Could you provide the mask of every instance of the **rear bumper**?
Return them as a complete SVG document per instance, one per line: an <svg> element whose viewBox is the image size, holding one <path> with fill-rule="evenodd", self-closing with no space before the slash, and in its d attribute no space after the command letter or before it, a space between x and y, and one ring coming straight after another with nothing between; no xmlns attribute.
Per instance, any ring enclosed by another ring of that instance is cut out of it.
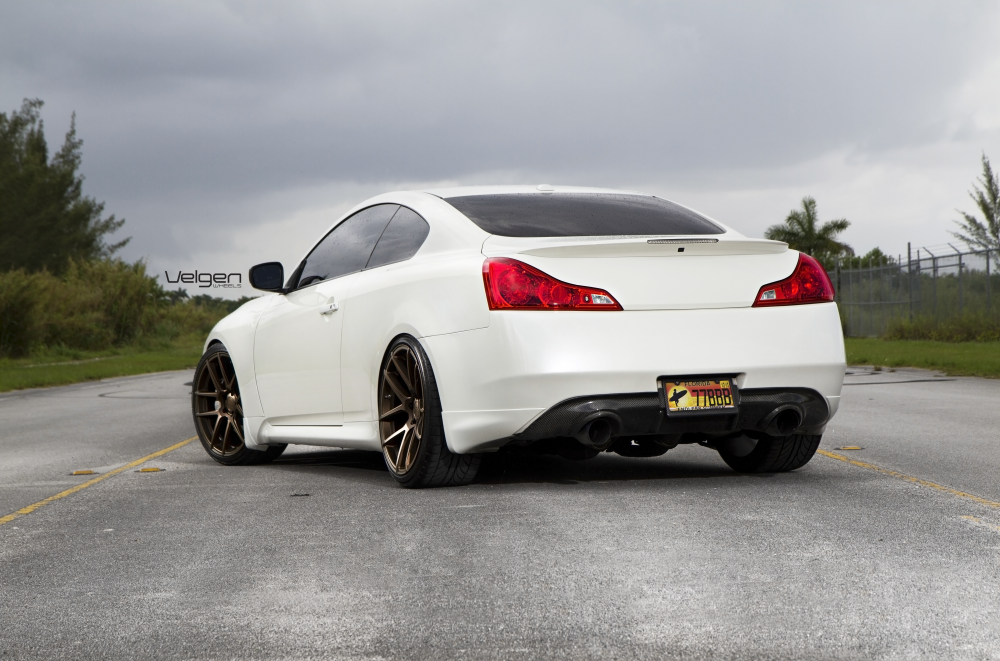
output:
<svg viewBox="0 0 1000 661"><path fill-rule="evenodd" d="M837 409L845 366L844 344L836 304L830 303L767 309L751 308L608 312L493 311L489 328L422 338L436 375L449 447L457 453L487 449L516 438L543 433L532 426L554 417L556 408L572 400L618 399L623 396L642 399L636 423L648 433L678 433L658 431L663 423L657 392L657 378L664 375L735 374L741 393L792 393L808 389L825 402L826 415L822 423L806 417L802 424L820 430ZM741 414L755 410L749 396Z"/></svg>
<svg viewBox="0 0 1000 661"><path fill-rule="evenodd" d="M829 406L825 397L810 389L786 389L746 389L740 392L740 400L737 412L731 414L688 416L665 416L661 393L640 393L576 398L557 404L532 421L527 427L512 436L515 441L532 441L556 437L577 437L585 444L589 444L584 429L598 419L607 422L613 436L671 435L695 432L714 434L748 430L773 433L821 433L830 417ZM780 430L775 427L775 417L783 411L791 411L795 416L795 424Z"/></svg>

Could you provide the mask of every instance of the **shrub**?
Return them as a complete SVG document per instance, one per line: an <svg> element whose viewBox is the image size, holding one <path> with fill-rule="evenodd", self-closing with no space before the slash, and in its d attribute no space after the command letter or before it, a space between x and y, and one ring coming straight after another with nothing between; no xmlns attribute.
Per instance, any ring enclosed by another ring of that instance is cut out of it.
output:
<svg viewBox="0 0 1000 661"><path fill-rule="evenodd" d="M218 306L205 305L194 301L190 300L164 307L160 313L159 319L161 327L160 333L173 334L173 337L192 334L206 336L211 329L227 312Z"/></svg>
<svg viewBox="0 0 1000 661"><path fill-rule="evenodd" d="M70 280L65 276L59 279L52 278L38 289L37 295L42 312L39 316L39 344L49 347L59 346L72 349L95 350L107 348L113 345L113 333L101 312L101 293L98 288L87 285L78 279Z"/></svg>
<svg viewBox="0 0 1000 661"><path fill-rule="evenodd" d="M110 259L85 262L72 262L66 274L65 280L69 288L93 293L95 305L86 309L96 311L102 318L111 337L111 342L116 345L127 343L154 326L160 301L165 297L163 290L155 278L147 275L144 263L140 261L130 265L122 260Z"/></svg>
<svg viewBox="0 0 1000 661"><path fill-rule="evenodd" d="M27 273L23 270L0 272L0 357L21 357L41 348L60 348L64 350L102 350L140 342L167 343L180 337L204 337L219 320L247 300L231 301L202 295L192 298L167 294L153 277L147 274L144 262L130 264L120 260L104 259L86 262L71 262L63 275L58 277L48 272Z"/></svg>
<svg viewBox="0 0 1000 661"><path fill-rule="evenodd" d="M20 269L0 273L0 355L16 357L28 354L34 345L38 343L39 311L39 302L37 297L38 281L49 274L30 274Z"/></svg>
<svg viewBox="0 0 1000 661"><path fill-rule="evenodd" d="M75 349L100 350L129 343L154 327L162 291L155 279L147 275L143 263L128 264L120 260L97 260L89 262L71 262L62 278L49 277L35 292L41 311L38 324L38 343L49 347L58 346Z"/></svg>
<svg viewBox="0 0 1000 661"><path fill-rule="evenodd" d="M890 322L884 335L884 339L931 340L950 342L982 341L1000 341L1000 317L995 314L991 315L985 312L967 312L961 315L939 320L929 316L918 316L911 320L899 319Z"/></svg>

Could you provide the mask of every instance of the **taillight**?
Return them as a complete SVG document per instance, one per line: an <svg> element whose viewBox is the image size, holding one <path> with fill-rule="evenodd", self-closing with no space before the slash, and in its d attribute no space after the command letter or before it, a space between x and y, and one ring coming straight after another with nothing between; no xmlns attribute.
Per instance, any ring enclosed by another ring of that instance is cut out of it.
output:
<svg viewBox="0 0 1000 661"><path fill-rule="evenodd" d="M513 259L505 258L488 258L483 265L483 276L489 308L493 310L504 309L561 310L623 310L620 305L607 291L564 283L535 268Z"/></svg>
<svg viewBox="0 0 1000 661"><path fill-rule="evenodd" d="M766 285L760 288L753 307L777 306L828 302L834 300L834 288L824 268L811 256L800 252L798 263L792 275L786 279Z"/></svg>

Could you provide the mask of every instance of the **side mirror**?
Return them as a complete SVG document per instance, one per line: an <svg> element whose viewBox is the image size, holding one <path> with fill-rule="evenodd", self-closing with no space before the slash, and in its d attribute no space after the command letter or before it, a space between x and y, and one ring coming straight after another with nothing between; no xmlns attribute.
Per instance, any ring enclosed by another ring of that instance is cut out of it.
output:
<svg viewBox="0 0 1000 661"><path fill-rule="evenodd" d="M269 262L256 265L252 267L249 272L249 279L252 287L265 291L282 291L283 287L284 277L283 267L281 263L277 262Z"/></svg>

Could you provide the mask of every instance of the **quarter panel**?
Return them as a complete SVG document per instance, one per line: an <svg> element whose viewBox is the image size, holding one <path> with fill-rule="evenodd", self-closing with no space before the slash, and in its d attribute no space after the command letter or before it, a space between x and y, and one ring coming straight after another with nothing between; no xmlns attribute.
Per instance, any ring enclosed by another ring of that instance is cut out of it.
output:
<svg viewBox="0 0 1000 661"><path fill-rule="evenodd" d="M345 422L373 420L377 374L385 351L394 337L405 332L418 338L452 333L486 327L490 322L481 273L483 258L481 253L468 250L459 252L419 255L410 260L362 272L353 285L346 303L342 352L342 370Z"/></svg>

